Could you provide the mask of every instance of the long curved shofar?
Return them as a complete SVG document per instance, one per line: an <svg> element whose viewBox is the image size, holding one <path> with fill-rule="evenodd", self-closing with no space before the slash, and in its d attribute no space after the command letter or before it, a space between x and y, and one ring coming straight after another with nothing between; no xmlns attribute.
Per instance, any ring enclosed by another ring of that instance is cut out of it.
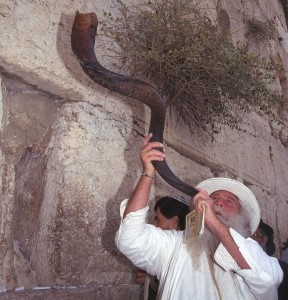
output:
<svg viewBox="0 0 288 300"><path fill-rule="evenodd" d="M96 83L112 91L127 97L131 97L140 101L150 107L151 111L151 116L149 132L153 133L152 141L157 141L163 143L163 134L164 130L166 109L164 101L154 87L148 83L131 77L115 73L103 67L97 60L94 48L95 44L95 37L97 33L98 20L95 13L79 13L77 10L72 29L71 41L72 49L86 74ZM163 179L174 188L190 196L195 196L198 192L195 188L188 185L176 177L167 164L166 160L159 162L157 161L153 162L154 167ZM158 150L163 151L160 148Z"/></svg>

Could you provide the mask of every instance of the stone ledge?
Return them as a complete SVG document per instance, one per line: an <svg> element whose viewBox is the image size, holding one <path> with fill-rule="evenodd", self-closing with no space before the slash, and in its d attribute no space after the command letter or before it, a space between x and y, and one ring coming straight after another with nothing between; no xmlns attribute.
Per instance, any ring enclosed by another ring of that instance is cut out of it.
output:
<svg viewBox="0 0 288 300"><path fill-rule="evenodd" d="M62 300L66 299L73 300L106 300L110 299L121 300L132 300L139 299L142 292L140 286L136 284L128 284L116 285L111 284L107 285L80 288L82 287L39 287L39 290L10 291L8 292L0 293L0 300L12 300L16 299L27 300L37 300L41 299L50 300Z"/></svg>

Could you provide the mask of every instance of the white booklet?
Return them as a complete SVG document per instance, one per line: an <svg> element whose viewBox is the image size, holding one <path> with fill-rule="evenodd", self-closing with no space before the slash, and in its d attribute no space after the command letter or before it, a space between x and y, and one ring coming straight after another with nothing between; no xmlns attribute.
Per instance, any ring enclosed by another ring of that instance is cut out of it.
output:
<svg viewBox="0 0 288 300"><path fill-rule="evenodd" d="M184 243L188 243L204 233L205 221L205 208L203 205L203 213L198 213L195 209L188 214L186 216L186 227L184 233L183 241Z"/></svg>

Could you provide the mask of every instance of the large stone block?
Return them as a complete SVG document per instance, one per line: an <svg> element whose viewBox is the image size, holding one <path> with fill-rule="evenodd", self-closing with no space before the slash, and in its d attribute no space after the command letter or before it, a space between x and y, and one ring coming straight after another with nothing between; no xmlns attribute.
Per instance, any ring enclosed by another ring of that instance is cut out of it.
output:
<svg viewBox="0 0 288 300"><path fill-rule="evenodd" d="M32 268L36 274L39 284L43 285L62 284L62 285L88 283L106 284L110 282L118 282L122 280L121 272L127 272L130 267L122 262L115 247L114 240L115 233L119 225L119 202L130 194L140 173L140 160L136 154L141 146L141 142L137 136L131 135L133 129L130 124L113 115L107 114L102 110L87 104L66 104L61 112L54 126L51 140L46 151L46 170L41 187L43 196L36 198L43 198L37 214L31 214L37 218L36 226L31 234L31 240L24 235L26 241ZM125 274L126 280L131 281L131 270L129 276ZM27 229L32 225L26 220Z"/></svg>
<svg viewBox="0 0 288 300"><path fill-rule="evenodd" d="M74 300L108 300L112 299L119 300L134 300L141 299L141 290L138 285L134 284L119 285L115 285L111 285L90 287L86 287L78 288L72 286L67 288L55 287L50 288L45 286L41 291L41 286L38 290L30 291L23 291L9 292L0 294L1 300L14 300L18 299L25 300L37 300L41 299L50 300L61 300L65 299Z"/></svg>
<svg viewBox="0 0 288 300"><path fill-rule="evenodd" d="M36 285L61 286L75 285L79 289L52 289L47 291L11 293L1 294L1 299L38 299L42 297L46 299L138 299L139 287L133 284L135 268L117 250L114 243L114 237L120 221L119 212L119 202L130 195L141 174L141 165L138 154L144 137L147 132L150 114L149 109L137 101L115 95L94 83L83 71L71 50L70 37L75 11L88 12L94 11L102 21L104 11L117 13L114 0L78 1L17 1L3 0L0 5L0 73L5 76L5 87L0 95L0 173L1 177L0 234L0 287L11 289L22 286L29 288ZM188 184L195 185L202 180L214 176L228 176L241 179L252 189L259 200L263 218L275 231L278 253L281 244L288 236L286 223L287 215L287 150L284 146L287 132L284 127L275 128L262 117L251 114L248 118L247 134L225 128L214 140L190 133L175 120L174 116L168 116L165 137L167 144L167 161L173 172ZM234 2L226 1L203 1L202 6L210 9L209 15L215 20L220 17L227 23L234 42L245 43L250 42L251 48L287 66L287 27L280 1L265 1L242 4L241 0ZM279 40L270 41L265 45L253 37L246 35L247 29L242 17L261 17L263 12L269 18L275 18ZM152 207L155 198L168 194L179 194L157 175L150 197ZM107 40L98 37L96 47L100 62L109 68L114 63L110 56L106 56ZM275 87L285 92L287 88L287 78L283 70ZM79 288L83 283L92 286L86 289ZM124 2L129 5L138 2L131 0Z"/></svg>

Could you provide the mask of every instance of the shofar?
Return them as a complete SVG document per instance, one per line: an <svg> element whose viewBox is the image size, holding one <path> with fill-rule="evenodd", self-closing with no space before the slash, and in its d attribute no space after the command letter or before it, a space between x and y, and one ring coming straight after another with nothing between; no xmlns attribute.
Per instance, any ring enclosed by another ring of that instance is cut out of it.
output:
<svg viewBox="0 0 288 300"><path fill-rule="evenodd" d="M163 143L163 134L164 130L166 109L164 101L154 87L148 83L137 79L110 71L102 66L97 60L94 48L95 44L95 38L97 31L98 21L95 13L80 13L77 11L73 25L71 39L72 49L86 74L96 83L112 91L127 97L131 97L140 101L150 107L151 111L151 116L149 132L153 133L152 141L157 141ZM188 185L176 177L167 164L166 160L160 162L158 161L153 162L154 167L163 179L174 188L188 195L193 196L197 194L198 192L195 188Z"/></svg>

